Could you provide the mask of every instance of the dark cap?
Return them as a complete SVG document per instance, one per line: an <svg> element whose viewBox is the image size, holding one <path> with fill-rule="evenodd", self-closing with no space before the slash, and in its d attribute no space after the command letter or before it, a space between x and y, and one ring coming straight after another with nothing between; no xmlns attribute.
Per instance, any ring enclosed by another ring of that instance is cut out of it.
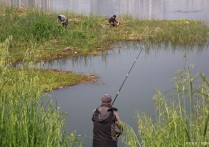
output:
<svg viewBox="0 0 209 147"><path fill-rule="evenodd" d="M101 99L102 102L111 102L112 101L112 97L108 94L104 94L104 95Z"/></svg>
<svg viewBox="0 0 209 147"><path fill-rule="evenodd" d="M112 16L116 18L116 15L114 15Z"/></svg>

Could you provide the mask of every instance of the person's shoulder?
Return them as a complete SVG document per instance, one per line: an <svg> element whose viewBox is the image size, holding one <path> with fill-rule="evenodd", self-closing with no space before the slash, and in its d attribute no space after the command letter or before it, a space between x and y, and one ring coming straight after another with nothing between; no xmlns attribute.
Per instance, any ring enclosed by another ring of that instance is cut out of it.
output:
<svg viewBox="0 0 209 147"><path fill-rule="evenodd" d="M62 18L66 18L66 16L62 14L60 15Z"/></svg>
<svg viewBox="0 0 209 147"><path fill-rule="evenodd" d="M98 107L94 109L93 111L94 113L97 109L98 111L100 107Z"/></svg>
<svg viewBox="0 0 209 147"><path fill-rule="evenodd" d="M118 111L118 108L112 107L111 109L115 111Z"/></svg>

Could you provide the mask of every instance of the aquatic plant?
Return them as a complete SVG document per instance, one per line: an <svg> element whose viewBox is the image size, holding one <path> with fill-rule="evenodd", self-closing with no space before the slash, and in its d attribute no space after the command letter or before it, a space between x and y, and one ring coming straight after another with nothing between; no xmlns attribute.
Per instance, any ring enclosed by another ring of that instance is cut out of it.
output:
<svg viewBox="0 0 209 147"><path fill-rule="evenodd" d="M173 81L175 86L175 91L163 94L158 90L156 90L156 94L152 97L155 103L156 108L156 112L155 117L151 117L144 113L136 113L136 120L137 130L135 130L126 123L124 133L122 140L126 146L134 147L139 146L186 146L190 145L199 146L208 146L209 142L209 135L208 131L209 127L209 82L207 78L201 73L194 75L191 74L190 70L186 71L180 70L176 75Z"/></svg>

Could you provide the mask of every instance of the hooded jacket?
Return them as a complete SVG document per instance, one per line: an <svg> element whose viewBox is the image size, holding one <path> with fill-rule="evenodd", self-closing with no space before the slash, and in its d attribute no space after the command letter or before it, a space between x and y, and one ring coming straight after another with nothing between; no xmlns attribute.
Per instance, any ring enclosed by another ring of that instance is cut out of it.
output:
<svg viewBox="0 0 209 147"><path fill-rule="evenodd" d="M92 116L93 126L94 124L93 135L93 147L117 147L117 139L115 129L115 123L117 120L115 115L114 114L114 110L110 109L110 107L103 106L99 106L94 112Z"/></svg>

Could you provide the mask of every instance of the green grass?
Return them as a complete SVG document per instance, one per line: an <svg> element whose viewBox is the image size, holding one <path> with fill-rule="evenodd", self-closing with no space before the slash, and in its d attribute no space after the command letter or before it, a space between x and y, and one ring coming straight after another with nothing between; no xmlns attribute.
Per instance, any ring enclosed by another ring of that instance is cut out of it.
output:
<svg viewBox="0 0 209 147"><path fill-rule="evenodd" d="M29 70L29 68L25 66L20 69L16 70L9 68L11 64L10 55L8 49L9 42L11 41L11 37L4 42L0 44L1 51L0 54L0 133L0 142L1 146L5 146L38 147L46 147L77 146L81 146L81 143L75 133L71 132L67 133L63 131L64 119L64 115L59 111L59 107L53 105L51 100L47 105L45 101L41 101L40 98L45 96L43 94L45 90L50 90L57 81L60 76L64 76L60 79L62 83L64 82L63 78L66 78L66 82L70 76L71 82L68 83L74 84L79 81L80 82L87 77L71 73L65 73L65 74L55 71L46 71L42 72L38 70ZM73 82L71 78L76 78Z"/></svg>
<svg viewBox="0 0 209 147"><path fill-rule="evenodd" d="M54 90L59 88L63 88L76 85L80 83L85 83L91 81L96 78L94 75L83 75L72 72L63 72L56 70L52 69L44 70L28 68L23 67L25 68L21 69L9 69L4 73L10 77L7 77L11 79L14 77L19 77L23 70L25 71L25 75L32 77L30 78L38 76L41 82L40 84L39 82L40 89L45 92L45 91L49 91ZM10 83L6 85L7 89L12 89L14 84L15 83L11 82Z"/></svg>
<svg viewBox="0 0 209 147"><path fill-rule="evenodd" d="M209 135L208 131L209 127L209 81L203 74L199 73L197 75L193 75L188 71L179 71L174 79L175 90L164 95L158 90L156 90L156 94L152 97L155 103L156 109L155 119L144 113L138 113L136 116L136 123L138 130L133 130L127 123L126 125L123 137L122 139L124 144L131 147L144 146L168 147L179 146L191 146L192 144L195 146L208 146L209 142Z"/></svg>
<svg viewBox="0 0 209 147"><path fill-rule="evenodd" d="M42 81L39 85L43 92L44 91L48 91L63 87L72 86L80 83L84 83L90 81L91 81L96 78L94 75L84 75L72 72L63 72L56 70L52 69L44 70L38 69L38 67L31 67L33 63L29 62L33 53L28 52L27 54L26 52L24 59L24 63L21 67L17 68L9 68L5 71L4 71L6 76L8 76L8 79L18 78L23 69L24 69L25 73L26 74L32 78L36 76L39 76L40 81ZM10 54L9 49L8 49L13 39L12 37L8 37L10 38L6 39L5 43L0 44L1 51L1 59L2 65L3 63L5 67L8 67L13 64L13 59ZM5 89L10 89L14 87L11 87L15 84L14 82L10 82L5 85L7 88ZM0 69L3 70L3 69L4 68Z"/></svg>
<svg viewBox="0 0 209 147"><path fill-rule="evenodd" d="M66 12L65 14L69 19L69 25L65 30L57 21L57 13L50 13L37 10L22 8L10 8L0 7L0 31L5 33L0 33L0 42L4 41L9 36L13 36L14 39L9 50L12 57L14 57L14 62L22 61L24 58L27 51L35 53L31 60L50 60L61 57L82 55L95 54L100 53L109 48L112 43L120 41L126 41L133 40L144 41L150 44L166 44L170 43L173 45L203 45L207 43L209 33L209 29L204 22L192 20L138 20L124 16L117 19L122 23L116 27L112 27L108 25L106 17L90 16L84 16Z"/></svg>

